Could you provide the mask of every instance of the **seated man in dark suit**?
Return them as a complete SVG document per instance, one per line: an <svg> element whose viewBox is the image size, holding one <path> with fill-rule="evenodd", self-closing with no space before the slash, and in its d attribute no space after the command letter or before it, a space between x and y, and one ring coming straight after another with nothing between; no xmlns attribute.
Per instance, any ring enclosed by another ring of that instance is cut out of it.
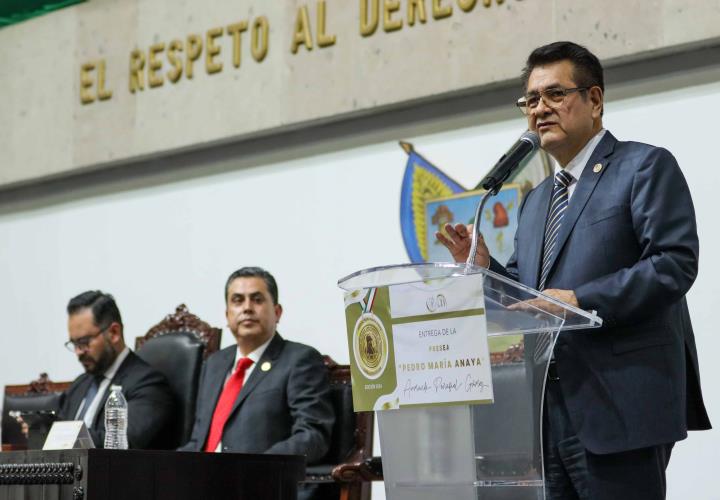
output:
<svg viewBox="0 0 720 500"><path fill-rule="evenodd" d="M88 428L96 447L103 447L105 438L104 407L111 385L120 385L128 404L128 424L127 435L130 448L150 448L161 449L167 446L168 432L175 408L175 402L166 378L143 361L126 347L123 336L123 325L119 310L112 296L98 291L89 291L72 298L67 306L69 339L65 344L67 348L75 353L86 371L73 382L65 394L59 416L63 420L83 420Z"/></svg>
<svg viewBox="0 0 720 500"><path fill-rule="evenodd" d="M274 278L265 270L251 267L240 269L229 276L225 290L227 322L238 344L219 351L208 359L201 375L194 428L190 440L181 450L190 451L264 453L305 455L308 462L318 461L327 453L334 416L329 397L328 375L321 356L315 349L302 344L284 340L275 330L283 309L278 302L278 289Z"/></svg>

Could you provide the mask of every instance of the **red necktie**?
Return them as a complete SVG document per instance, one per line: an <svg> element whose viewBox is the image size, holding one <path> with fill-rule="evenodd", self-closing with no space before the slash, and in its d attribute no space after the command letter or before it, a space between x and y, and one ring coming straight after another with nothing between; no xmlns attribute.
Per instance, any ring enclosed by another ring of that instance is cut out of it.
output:
<svg viewBox="0 0 720 500"><path fill-rule="evenodd" d="M235 370L228 380L218 400L213 416L210 429L209 436L206 443L205 451L210 452L214 452L220 442L225 424L230 414L238 395L242 388L245 374L247 369L253 364L253 360L246 357L239 359Z"/></svg>

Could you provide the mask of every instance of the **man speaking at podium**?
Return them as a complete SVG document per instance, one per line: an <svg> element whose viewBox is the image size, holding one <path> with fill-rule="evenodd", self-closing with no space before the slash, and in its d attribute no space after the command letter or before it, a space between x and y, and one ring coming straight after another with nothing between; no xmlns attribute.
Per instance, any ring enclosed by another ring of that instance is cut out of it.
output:
<svg viewBox="0 0 720 500"><path fill-rule="evenodd" d="M697 276L699 247L693 205L688 187L674 157L665 149L635 142L621 142L603 128L603 69L598 59L585 48L570 42L557 42L536 49L530 54L522 76L526 94L516 103L527 116L529 129L538 133L541 145L558 163L555 174L526 195L520 210L513 254L505 268L492 258L481 239L475 262L581 309L596 310L605 323L599 330L559 335L545 388L546 408L543 426L546 491L550 499L665 499L665 472L674 443L687 437L687 431L711 428L700 390L696 348L685 296ZM470 226L446 226L448 236L436 235L457 261L466 262L470 249Z"/></svg>

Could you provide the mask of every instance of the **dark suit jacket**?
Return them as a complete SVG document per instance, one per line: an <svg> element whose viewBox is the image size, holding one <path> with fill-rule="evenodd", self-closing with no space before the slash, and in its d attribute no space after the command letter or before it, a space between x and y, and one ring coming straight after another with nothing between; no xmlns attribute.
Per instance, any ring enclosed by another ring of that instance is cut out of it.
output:
<svg viewBox="0 0 720 500"><path fill-rule="evenodd" d="M224 429L222 440L223 451L253 453L298 454L307 456L308 462L318 461L327 453L334 417L329 397L328 373L321 356L314 348L286 340L276 333L263 355L243 386ZM237 347L233 346L224 349L208 358L201 375L196 411L196 418L190 441L179 449L185 451L200 451L204 448L213 414L227 375L234 363ZM260 368L267 361L271 366L270 370L264 371Z"/></svg>
<svg viewBox="0 0 720 500"><path fill-rule="evenodd" d="M706 429L710 426L701 395L696 349L685 296L697 276L699 250L694 211L689 189L674 157L667 150L635 142L619 142L607 131L589 160L571 198L560 229L557 248L545 288L574 290L581 309L596 310L604 322L602 329L561 334L554 349L560 383L572 423L582 444L593 453L610 453L684 440L688 429ZM526 196L521 207L514 254L504 269L494 260L490 268L534 288L538 287L545 225L553 184L551 176ZM593 171L596 164L603 165L599 172Z"/></svg>
<svg viewBox="0 0 720 500"><path fill-rule="evenodd" d="M108 396L110 385L121 385L128 404L128 443L130 448L141 449L165 449L169 443L171 423L175 415L175 400L165 377L151 367L131 351L120 366L104 394L89 430L96 447L102 448L104 444L105 432L104 406ZM78 377L65 393L59 416L63 420L73 420L92 380L92 375L85 373Z"/></svg>

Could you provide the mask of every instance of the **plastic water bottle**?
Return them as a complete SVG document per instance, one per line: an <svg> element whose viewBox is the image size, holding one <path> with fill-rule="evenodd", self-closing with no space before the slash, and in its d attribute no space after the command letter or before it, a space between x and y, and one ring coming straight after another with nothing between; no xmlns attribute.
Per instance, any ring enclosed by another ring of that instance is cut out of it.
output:
<svg viewBox="0 0 720 500"><path fill-rule="evenodd" d="M112 385L110 389L110 393L104 407L105 415L105 435L104 448L109 449L128 449L127 433L128 417L128 409L127 402L122 392L122 387L118 385Z"/></svg>

